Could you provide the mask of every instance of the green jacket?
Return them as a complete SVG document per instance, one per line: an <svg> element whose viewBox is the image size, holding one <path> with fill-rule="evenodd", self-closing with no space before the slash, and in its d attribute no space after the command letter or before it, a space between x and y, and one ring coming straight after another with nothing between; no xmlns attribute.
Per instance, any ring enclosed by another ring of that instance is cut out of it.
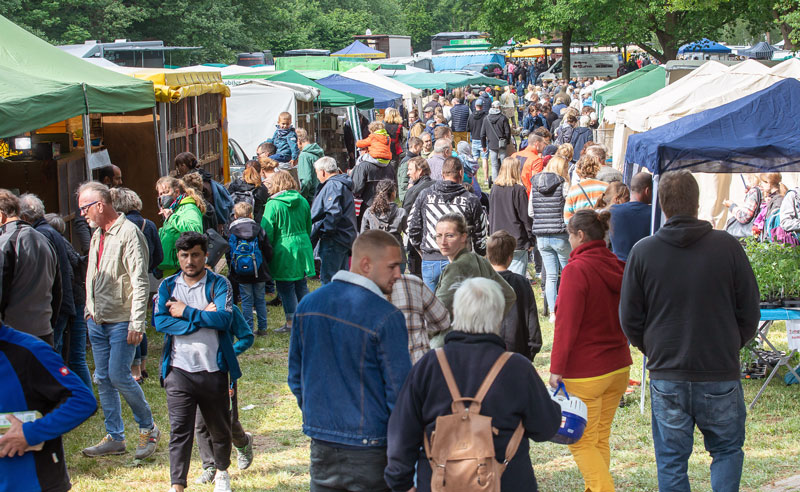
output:
<svg viewBox="0 0 800 492"><path fill-rule="evenodd" d="M453 304L455 292L454 285L469 278L482 277L496 281L501 287L505 301L504 315L510 310L516 300L516 294L509 284L494 270L487 259L463 248L450 264L444 268L438 283L435 294L447 308L451 315L451 320L453 315Z"/></svg>
<svg viewBox="0 0 800 492"><path fill-rule="evenodd" d="M177 207L159 230L159 237L161 242L164 255L164 259L158 267L164 274L165 277L173 274L180 268L177 257L177 252L175 248L175 244L181 233L192 231L200 233L204 232L203 228L202 215L193 198L186 196L181 201Z"/></svg>
<svg viewBox="0 0 800 492"><path fill-rule="evenodd" d="M269 266L272 278L277 281L296 281L315 274L314 255L310 238L311 226L310 206L306 200L298 191L288 190L272 196L266 203L261 225L273 247L273 256Z"/></svg>
<svg viewBox="0 0 800 492"><path fill-rule="evenodd" d="M314 163L320 158L324 156L324 151L317 143L311 143L304 146L298 157L297 169L298 173L298 178L300 182L300 192L310 204L313 199L319 183L314 167Z"/></svg>

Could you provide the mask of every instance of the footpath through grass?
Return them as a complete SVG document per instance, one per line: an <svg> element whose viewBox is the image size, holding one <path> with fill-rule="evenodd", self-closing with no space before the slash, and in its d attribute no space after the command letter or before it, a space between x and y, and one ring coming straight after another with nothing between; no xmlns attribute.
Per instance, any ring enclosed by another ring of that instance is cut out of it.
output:
<svg viewBox="0 0 800 492"><path fill-rule="evenodd" d="M234 453L231 470L233 490L241 492L262 491L303 491L309 489L309 440L301 432L301 414L286 383L289 334L271 334L266 337L258 337L253 347L239 358L244 375L239 384L240 421L255 438L255 461L247 471L236 470ZM147 366L150 375L143 387L157 423L162 430L162 440L155 455L142 464L134 463L132 452L136 445L137 429L128 406L122 405L128 441L129 454L97 459L84 458L79 452L82 448L96 443L105 434L101 411L64 438L67 463L75 492L138 491L168 491L170 487L168 454L169 426L164 390L159 386L158 377L162 338L151 329L148 333L150 354ZM781 378L775 378L748 417L742 490L759 491L767 484L798 473L800 444L800 386L784 386ZM643 416L639 413L638 390L628 398L629 405L618 410L611 437L611 467L619 491L657 491L656 468L651 439L649 401ZM583 491L583 482L567 447L550 443L534 443L530 448L540 491ZM689 474L693 491L711 491L709 473L710 457L704 449L700 433L696 431L694 451L689 463ZM547 320L540 318L544 340L543 349L533 363L543 380L547 380L554 328ZM189 490L212 491L213 485L193 485L202 469L195 449L189 477ZM770 340L781 350L787 349L784 323L776 323L770 333ZM746 403L751 402L764 380L744 381ZM282 308L269 308L269 326L271 330L283 325ZM641 376L642 355L635 351L631 377L638 380ZM535 288L539 301L541 313L541 293ZM319 284L311 282L311 290Z"/></svg>

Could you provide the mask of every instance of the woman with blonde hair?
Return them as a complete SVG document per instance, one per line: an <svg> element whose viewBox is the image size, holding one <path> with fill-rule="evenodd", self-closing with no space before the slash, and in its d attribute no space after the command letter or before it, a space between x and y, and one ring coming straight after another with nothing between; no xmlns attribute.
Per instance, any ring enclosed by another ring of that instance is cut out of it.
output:
<svg viewBox="0 0 800 492"><path fill-rule="evenodd" d="M217 229L219 222L216 213L215 207L208 201L203 198L204 183L202 175L195 173L185 174L181 180L185 183L187 190L192 190L196 192L196 199L199 199L198 204L202 201L203 205L202 209L203 215L203 230L213 229Z"/></svg>
<svg viewBox="0 0 800 492"><path fill-rule="evenodd" d="M403 120L398 110L394 108L389 108L385 110L384 119L384 128L391 139L390 146L392 154L392 163L396 170L399 166L399 162L403 155L403 144L404 140L403 129Z"/></svg>
<svg viewBox="0 0 800 492"><path fill-rule="evenodd" d="M519 160L515 157L507 157L503 160L496 180L489 196L489 234L505 229L516 241L516 247L509 270L525 277L528 265L528 251L532 249L535 243L535 239L531 230L532 224L531 217L527 214L528 202L527 189L521 184Z"/></svg>
<svg viewBox="0 0 800 492"><path fill-rule="evenodd" d="M270 186L269 182L279 167L280 163L274 160L267 157L262 157L260 160L261 167L259 172L262 184L269 190Z"/></svg>
<svg viewBox="0 0 800 492"><path fill-rule="evenodd" d="M265 206L261 224L273 249L273 254L269 267L284 309L286 324L275 332L283 333L291 331L292 319L298 303L308 292L306 277L315 275L314 255L310 238L311 228L311 216L309 203L299 192L299 185L288 171L279 170L271 177L269 190L271 195Z"/></svg>
<svg viewBox="0 0 800 492"><path fill-rule="evenodd" d="M560 145L554 155L561 157L565 159L567 163L571 162L574 154L574 149L571 143L565 143Z"/></svg>
<svg viewBox="0 0 800 492"><path fill-rule="evenodd" d="M767 230L766 223L770 216L780 211L783 199L787 191L787 187L782 182L782 177L781 173L761 173L757 175L760 181L759 186L763 195L760 211L753 224L753 229L754 235L758 236L761 241L771 241L771 231Z"/></svg>
<svg viewBox="0 0 800 492"><path fill-rule="evenodd" d="M203 214L207 209L200 193L194 189L187 186L184 181L170 176L164 176L158 180L155 187L158 194L159 214L165 218L165 222L158 232L163 252L163 260L157 268L166 276L171 275L177 272L179 268L175 243L182 233L191 231L200 233L204 233L203 222Z"/></svg>
<svg viewBox="0 0 800 492"><path fill-rule="evenodd" d="M566 197L564 211L564 219L567 223L573 215L578 211L584 209L594 209L600 201L608 186L608 183L595 179L603 164L589 155L585 155L577 161L575 168L576 180L569 189Z"/></svg>

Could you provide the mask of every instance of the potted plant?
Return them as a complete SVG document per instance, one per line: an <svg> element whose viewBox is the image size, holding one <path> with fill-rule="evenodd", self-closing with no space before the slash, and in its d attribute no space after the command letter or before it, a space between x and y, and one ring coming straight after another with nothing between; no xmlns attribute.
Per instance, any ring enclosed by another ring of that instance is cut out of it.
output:
<svg viewBox="0 0 800 492"><path fill-rule="evenodd" d="M745 244L745 248L756 278L760 290L762 308L788 307L800 308L800 248L777 243L759 242L752 238L748 238Z"/></svg>

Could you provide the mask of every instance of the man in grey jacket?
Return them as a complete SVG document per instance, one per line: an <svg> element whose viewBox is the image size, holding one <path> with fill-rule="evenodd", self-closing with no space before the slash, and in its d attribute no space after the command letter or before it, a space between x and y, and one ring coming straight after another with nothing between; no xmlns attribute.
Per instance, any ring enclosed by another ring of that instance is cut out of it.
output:
<svg viewBox="0 0 800 492"><path fill-rule="evenodd" d="M40 338L52 346L53 342L53 330L61 302L61 279L55 250L46 237L39 233L29 224L20 219L20 203L18 198L8 190L0 189L0 318L5 324Z"/></svg>

